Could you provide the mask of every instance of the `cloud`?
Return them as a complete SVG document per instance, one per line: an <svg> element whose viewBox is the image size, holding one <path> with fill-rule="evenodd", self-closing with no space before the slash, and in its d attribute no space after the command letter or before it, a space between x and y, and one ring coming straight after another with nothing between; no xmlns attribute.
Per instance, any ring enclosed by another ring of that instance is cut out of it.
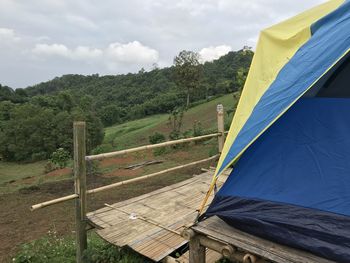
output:
<svg viewBox="0 0 350 263"><path fill-rule="evenodd" d="M34 49L32 50L34 54L48 56L58 56L69 57L69 53L71 52L65 45L61 44L50 44L52 45L46 44L36 44Z"/></svg>
<svg viewBox="0 0 350 263"><path fill-rule="evenodd" d="M92 48L84 46L78 46L75 50L71 51L72 57L72 58L77 59L86 60L95 59L100 57L103 55L103 51L100 49L96 48Z"/></svg>
<svg viewBox="0 0 350 263"><path fill-rule="evenodd" d="M219 58L232 50L231 46L225 45L221 45L217 46L212 46L205 48L201 49L199 52L201 59L202 62L212 61Z"/></svg>
<svg viewBox="0 0 350 263"><path fill-rule="evenodd" d="M12 29L6 28L0 28L0 45L2 41L3 42L17 42L21 40L21 38L14 33L16 32Z"/></svg>
<svg viewBox="0 0 350 263"><path fill-rule="evenodd" d="M139 41L134 41L126 44L122 44L117 42L109 45L106 51L107 56L117 62L126 63L137 63L144 64L153 63L157 62L159 58L159 54L157 50L148 47L143 45Z"/></svg>
<svg viewBox="0 0 350 263"><path fill-rule="evenodd" d="M68 22L72 24L80 27L83 28L90 30L97 30L98 28L98 27L94 22L87 18L82 16L74 15L68 14L70 15L66 15L66 18Z"/></svg>
<svg viewBox="0 0 350 263"><path fill-rule="evenodd" d="M67 73L86 74L114 74L136 72L142 67L146 69L151 68L152 63L157 63L162 67L171 65L174 57L182 50L200 51L204 61L212 60L216 58L230 47L235 51L246 45L254 47L259 31L281 20L299 13L326 0L315 0L299 1L297 6L293 0L252 0L248 1L232 0L181 0L177 1L157 0L131 0L125 1L105 0L102 5L92 0L46 0L24 1L0 0L0 83L15 87L23 87ZM20 71L22 78L17 78ZM226 48L220 49L220 45Z"/></svg>
<svg viewBox="0 0 350 263"><path fill-rule="evenodd" d="M114 70L124 64L134 64L140 66L149 65L158 62L159 54L156 50L143 45L138 40L124 44L116 42L110 44L104 49L95 48L86 46L79 46L73 49L71 49L62 44L36 44L32 51L38 58L60 57L66 59L90 62L99 60L100 63L105 64L109 68Z"/></svg>

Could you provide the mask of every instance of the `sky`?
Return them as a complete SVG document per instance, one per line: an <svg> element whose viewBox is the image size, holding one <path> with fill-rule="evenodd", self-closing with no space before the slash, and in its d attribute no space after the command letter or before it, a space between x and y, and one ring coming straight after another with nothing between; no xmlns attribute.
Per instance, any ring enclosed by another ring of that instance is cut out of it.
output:
<svg viewBox="0 0 350 263"><path fill-rule="evenodd" d="M0 0L0 84L16 88L22 88L66 74L120 74L139 71L142 67L149 70L156 66L161 67L171 66L173 59L181 50L191 50L200 53L202 61L211 61L233 50L238 50L246 45L255 47L260 30L325 1L319 0L305 0L301 1L289 0L161 0L105 0L101 1L83 0Z"/></svg>

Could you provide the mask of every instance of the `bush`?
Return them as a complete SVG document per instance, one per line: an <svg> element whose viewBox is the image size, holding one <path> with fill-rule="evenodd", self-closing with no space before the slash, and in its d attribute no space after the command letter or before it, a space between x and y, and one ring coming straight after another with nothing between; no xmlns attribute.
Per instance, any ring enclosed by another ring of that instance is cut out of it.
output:
<svg viewBox="0 0 350 263"><path fill-rule="evenodd" d="M151 144L155 144L159 143L164 142L166 138L165 137L164 135L158 132L155 132L153 135L149 136L149 141Z"/></svg>
<svg viewBox="0 0 350 263"><path fill-rule="evenodd" d="M166 139L164 135L158 132L155 132L153 135L149 136L149 141L151 144L155 144L160 143L165 141ZM156 156L159 156L164 154L167 153L168 149L167 147L161 147L153 150L153 154Z"/></svg>
<svg viewBox="0 0 350 263"><path fill-rule="evenodd" d="M66 167L69 159L70 159L70 155L69 152L62 148L60 148L53 152L50 159L51 162L60 168L62 168Z"/></svg>

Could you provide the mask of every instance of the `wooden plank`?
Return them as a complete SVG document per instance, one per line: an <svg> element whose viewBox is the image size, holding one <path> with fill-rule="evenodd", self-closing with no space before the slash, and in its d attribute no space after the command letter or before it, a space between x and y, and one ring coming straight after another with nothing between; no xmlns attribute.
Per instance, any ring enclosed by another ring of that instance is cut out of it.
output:
<svg viewBox="0 0 350 263"><path fill-rule="evenodd" d="M223 256L219 253L215 251L210 249L206 249L206 263L213 263L221 259L222 257ZM188 251L182 255L178 258L177 258L175 262L182 263L188 263L189 261L189 251Z"/></svg>
<svg viewBox="0 0 350 263"><path fill-rule="evenodd" d="M130 213L136 211L140 203L145 205L151 204L155 202L161 198L167 198L166 195L168 193L175 190L180 191L179 189L185 188L189 189L189 193L193 189L201 188L202 186L198 187L204 181L209 182L212 176L212 172L208 172L200 175L195 176L192 178L176 184L171 186L166 187L144 195L111 205L116 208L122 207L127 210L131 207L134 208L129 210ZM104 208L100 209L90 213L89 212L87 216L93 224L98 225L100 220L108 222L108 216L111 214L115 214L111 208ZM207 186L203 185L203 189L207 190ZM164 195L165 193L165 197L161 197ZM180 202L176 203L180 205ZM167 203L166 201L162 203ZM191 202L192 200L188 201ZM175 199L178 200L178 198Z"/></svg>
<svg viewBox="0 0 350 263"><path fill-rule="evenodd" d="M215 239L225 243L230 244L243 250L270 260L274 262L287 263L329 263L333 261L318 257L310 253L303 251L278 244L243 232L230 226L218 217L214 216L207 219L192 227L192 229L196 232Z"/></svg>
<svg viewBox="0 0 350 263"><path fill-rule="evenodd" d="M137 252L156 261L161 260L183 245L188 242L180 236L165 229L175 230L181 232L184 226L194 222L197 215L196 209L206 193L213 175L213 171L209 171L204 173L170 186L127 200L113 204L95 211L88 214L88 219L99 227L98 233L102 238L111 243L118 246L128 246ZM131 219L131 215L149 218L158 223L166 228L164 229L137 219ZM220 180L218 187L223 184ZM227 177L223 176L224 180ZM209 199L212 199L212 194Z"/></svg>
<svg viewBox="0 0 350 263"><path fill-rule="evenodd" d="M186 185L188 186L192 185L196 185L199 181L208 181L208 179L212 177L212 172L208 172L198 175L194 176L194 177L175 184L170 186L167 186L146 194L123 201L122 201L112 205L115 207L123 207L127 205L130 205L134 203L142 200L151 198L156 196L156 195L170 191L174 189L182 187ZM86 215L90 218L94 215L106 212L112 210L109 208L105 207L89 213Z"/></svg>

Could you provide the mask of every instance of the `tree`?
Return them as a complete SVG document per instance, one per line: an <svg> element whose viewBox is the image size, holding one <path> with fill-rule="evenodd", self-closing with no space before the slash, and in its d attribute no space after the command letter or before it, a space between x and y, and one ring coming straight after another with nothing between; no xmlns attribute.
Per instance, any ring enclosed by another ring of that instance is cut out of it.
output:
<svg viewBox="0 0 350 263"><path fill-rule="evenodd" d="M235 76L235 85L238 91L241 92L245 83L247 77L248 71L247 69L243 68L239 68L236 73Z"/></svg>
<svg viewBox="0 0 350 263"><path fill-rule="evenodd" d="M200 57L198 53L191 51L182 50L174 59L175 73L175 81L179 87L184 88L186 91L187 100L186 101L186 105L188 108L190 101L190 95L199 85L200 80L202 75L202 70L201 66L199 62Z"/></svg>

